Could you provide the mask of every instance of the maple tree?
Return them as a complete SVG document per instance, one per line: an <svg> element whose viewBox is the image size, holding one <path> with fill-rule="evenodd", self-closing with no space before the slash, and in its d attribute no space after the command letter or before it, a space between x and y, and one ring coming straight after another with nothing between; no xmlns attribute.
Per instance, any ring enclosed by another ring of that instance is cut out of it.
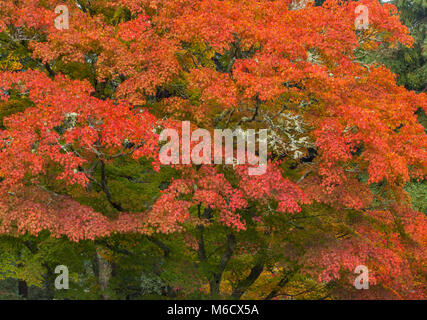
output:
<svg viewBox="0 0 427 320"><path fill-rule="evenodd" d="M136 258L129 263L129 256L140 257L140 250L152 250L156 267L150 286L151 291L171 296L191 296L196 289L212 296L251 297L266 299L312 295L318 298L322 296L372 298L426 298L426 215L413 209L404 185L412 181L423 181L427 172L427 136L415 113L419 110L427 111L427 97L396 85L396 77L382 64L365 58L379 53L383 46L413 45L408 29L400 23L396 7L373 0L355 1L328 0L317 6L313 1L202 0L129 0L61 1L70 9L69 29L57 30L53 22L57 0L20 0L0 3L0 44L7 54L0 72L1 121L0 142L0 233L8 237L30 237L35 243L47 233L58 241L87 242L104 274L100 283L104 298L111 297L112 268L147 270ZM269 161L265 175L249 176L246 165L177 165L169 169L159 164L159 135L162 128L175 128L182 119L209 130L217 128L268 129ZM352 286L356 265L367 265L373 290L357 292ZM354 30L355 8L362 3L369 8L369 29ZM185 281L174 275L183 272L182 265L195 270ZM160 258L170 267L158 272ZM140 185L151 182L150 191ZM17 276L28 281L34 277Z"/></svg>

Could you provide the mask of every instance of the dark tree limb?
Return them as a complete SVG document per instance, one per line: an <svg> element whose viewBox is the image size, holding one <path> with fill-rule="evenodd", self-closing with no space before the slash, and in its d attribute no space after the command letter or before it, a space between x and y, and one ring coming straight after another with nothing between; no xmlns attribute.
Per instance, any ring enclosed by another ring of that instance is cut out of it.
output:
<svg viewBox="0 0 427 320"><path fill-rule="evenodd" d="M112 200L112 197L111 192L107 184L107 179L105 169L105 165L104 161L100 160L101 168L101 185L102 189L106 195L108 201L113 207L119 211L123 211L123 209L120 204L117 203Z"/></svg>
<svg viewBox="0 0 427 320"><path fill-rule="evenodd" d="M265 262L264 259L260 259L252 268L250 274L244 279L238 282L236 286L233 290L231 297L234 299L240 299L241 297L247 290L259 277L264 269Z"/></svg>
<svg viewBox="0 0 427 320"><path fill-rule="evenodd" d="M214 272L212 278L209 283L210 283L210 288L211 296L214 297L219 296L220 290L220 282L224 271L234 252L236 244L236 239L234 234L231 233L227 235L227 242L226 249L224 253L221 257L217 272Z"/></svg>
<svg viewBox="0 0 427 320"><path fill-rule="evenodd" d="M171 251L169 247L161 241L151 236L147 236L147 239L152 242L152 243L156 245L163 251L164 255L165 259L166 258L170 255L170 251Z"/></svg>
<svg viewBox="0 0 427 320"><path fill-rule="evenodd" d="M287 272L285 272L283 276L279 282L276 286L264 299L265 300L270 300L275 297L280 295L279 293L282 288L287 284L288 284L291 279L293 275L300 267L298 265L291 270Z"/></svg>

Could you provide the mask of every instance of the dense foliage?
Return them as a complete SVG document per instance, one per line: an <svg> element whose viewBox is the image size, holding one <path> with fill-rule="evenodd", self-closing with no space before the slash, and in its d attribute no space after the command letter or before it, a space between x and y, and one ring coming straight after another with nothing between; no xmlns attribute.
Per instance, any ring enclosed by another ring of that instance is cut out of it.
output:
<svg viewBox="0 0 427 320"><path fill-rule="evenodd" d="M0 2L0 269L1 297L93 299L195 298L275 299L286 298L426 299L426 274L427 218L425 214L427 159L427 136L421 120L427 111L425 56L425 1L396 1L396 6L376 0L351 1L231 0L62 0L69 10L69 29L57 29L54 24L56 0L20 0ZM182 120L191 121L193 128L268 129L269 160L265 175L248 175L247 165L162 165L159 160L159 134L163 128L178 128ZM54 290L55 266L66 265L70 272L70 290ZM370 290L357 290L353 285L358 264L369 268ZM369 8L369 29L355 30L355 8L362 3Z"/></svg>

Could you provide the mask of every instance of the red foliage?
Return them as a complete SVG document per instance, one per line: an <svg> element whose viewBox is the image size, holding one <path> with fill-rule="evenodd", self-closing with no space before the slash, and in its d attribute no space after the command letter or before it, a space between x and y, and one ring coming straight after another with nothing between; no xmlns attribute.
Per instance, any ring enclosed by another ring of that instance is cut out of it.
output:
<svg viewBox="0 0 427 320"><path fill-rule="evenodd" d="M58 75L53 79L38 71L0 72L1 100L8 100L10 89L25 95L34 103L24 111L4 119L5 129L0 132L0 233L37 233L44 229L50 230L54 236L67 235L71 240L90 239L116 232L175 232L186 223L201 223L194 211L199 207L214 209L218 221L237 230L246 228L240 212L255 201L263 216L265 208L273 205L278 214L297 214L301 209L300 205L318 202L329 205L336 210L352 209L361 210L376 222L351 226L353 237L343 240L331 239L325 247L314 248L307 257L307 262L316 265L320 280L327 281L339 278L342 271L353 272L355 265L364 264L372 268L372 281L392 290L399 296L426 297L420 276L426 264L426 220L424 215L407 209L403 185L413 179L423 179L427 172L427 137L415 114L418 107L427 112L426 94L416 94L396 85L394 75L382 65L362 65L357 59L356 50L375 50L382 43L411 45L412 40L407 29L400 24L393 5L381 5L377 0L350 1L328 0L320 8L307 4L302 10L291 10L293 1L148 0L92 1L94 7L129 8L132 19L114 25L102 15L81 11L73 1L64 1L69 7L72 21L69 30L56 30L53 25L55 0L18 0L0 2L0 32L12 26L29 30L36 34L30 44L33 57L44 64L57 61L89 63L94 72L94 82L101 83L115 78L125 79L119 83L113 100L94 98L91 84ZM183 175L171 183L149 212L122 213L113 221L65 196L53 195L40 186L41 177L49 173L65 183L86 186L89 178L84 166L95 160L110 161L119 155L127 154L135 159L151 158L157 167L158 137L154 129L164 123L141 107L159 86L168 84L179 76L188 80L188 89L200 93L200 104L193 104L186 96L166 98L163 102L167 109L183 116L188 110L199 123L211 123L210 115L232 110L243 119L242 105L254 109L260 107L256 116L268 118L280 111L277 101L284 100L290 113L301 116L307 129L306 138L314 140L318 155L311 164L309 173L298 185L285 177L277 162L270 161L265 175L248 177L244 165L233 168L234 181L215 166L177 167ZM183 44L191 44L220 55L234 49L231 44L239 42L239 50L229 72L222 72L200 61ZM384 209L376 211L369 209L374 197L368 184L386 182L390 187L392 196L384 197ZM360 3L369 7L370 30L355 33L354 10ZM179 55L190 58L190 64L181 63ZM131 149L124 147L124 140L133 145ZM360 181L365 173L369 182ZM376 224L387 226L387 232ZM54 166L60 173L49 171Z"/></svg>

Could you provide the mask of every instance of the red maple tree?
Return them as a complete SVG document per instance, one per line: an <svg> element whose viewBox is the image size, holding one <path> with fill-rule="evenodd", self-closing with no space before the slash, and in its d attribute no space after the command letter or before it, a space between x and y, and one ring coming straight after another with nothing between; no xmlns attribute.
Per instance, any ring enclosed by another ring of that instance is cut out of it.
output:
<svg viewBox="0 0 427 320"><path fill-rule="evenodd" d="M404 185L412 179L425 179L427 164L427 136L415 113L420 108L427 112L427 97L396 86L395 77L385 66L363 63L363 56L379 49L381 45L412 44L408 31L400 22L394 7L374 0L354 1L328 0L320 7L309 1L191 0L143 0L93 1L90 6L83 1L77 7L73 1L63 1L70 8L70 29L58 30L53 26L55 0L19 0L0 4L0 28L14 41L28 41L37 70L0 73L1 98L6 103L11 95L31 101L25 110L5 118L0 133L0 232L10 234L29 232L36 235L45 228L55 236L65 235L75 241L107 236L112 232L170 233L180 231L184 223L200 224L200 218L192 215L192 209L201 206L215 211L214 220L235 230L245 229L245 222L239 213L255 203L258 217L271 213L297 215L302 207L321 202L344 214L349 210L360 212L371 220L345 224L351 231L351 237L331 239L308 248L304 263L317 266L313 272L322 281L347 278L357 265L367 265L372 271L372 284L378 283L398 297L425 298L426 236L427 216L411 209ZM173 180L148 212L124 212L112 199L105 177L98 181L92 176L94 164L104 166L118 157L149 158L158 169L158 130L180 120L189 120L209 130L219 127L269 128L271 150L267 173L260 176L247 176L245 166L176 166L182 176ZM66 184L86 186L89 181L97 183L120 214L117 219L110 219L65 195L59 195L43 187L45 176L61 180ZM79 81L55 70L59 63L89 65L91 77ZM354 10L359 3L369 7L369 30L355 31ZM298 177L288 177L282 165L287 159L299 162ZM153 97L158 98L156 108L148 108ZM315 149L315 155L308 161L300 161ZM372 185L377 185L380 191L372 192ZM163 87L169 88L168 94L162 95ZM106 87L112 88L112 93L106 94ZM115 12L113 19L106 12Z"/></svg>

